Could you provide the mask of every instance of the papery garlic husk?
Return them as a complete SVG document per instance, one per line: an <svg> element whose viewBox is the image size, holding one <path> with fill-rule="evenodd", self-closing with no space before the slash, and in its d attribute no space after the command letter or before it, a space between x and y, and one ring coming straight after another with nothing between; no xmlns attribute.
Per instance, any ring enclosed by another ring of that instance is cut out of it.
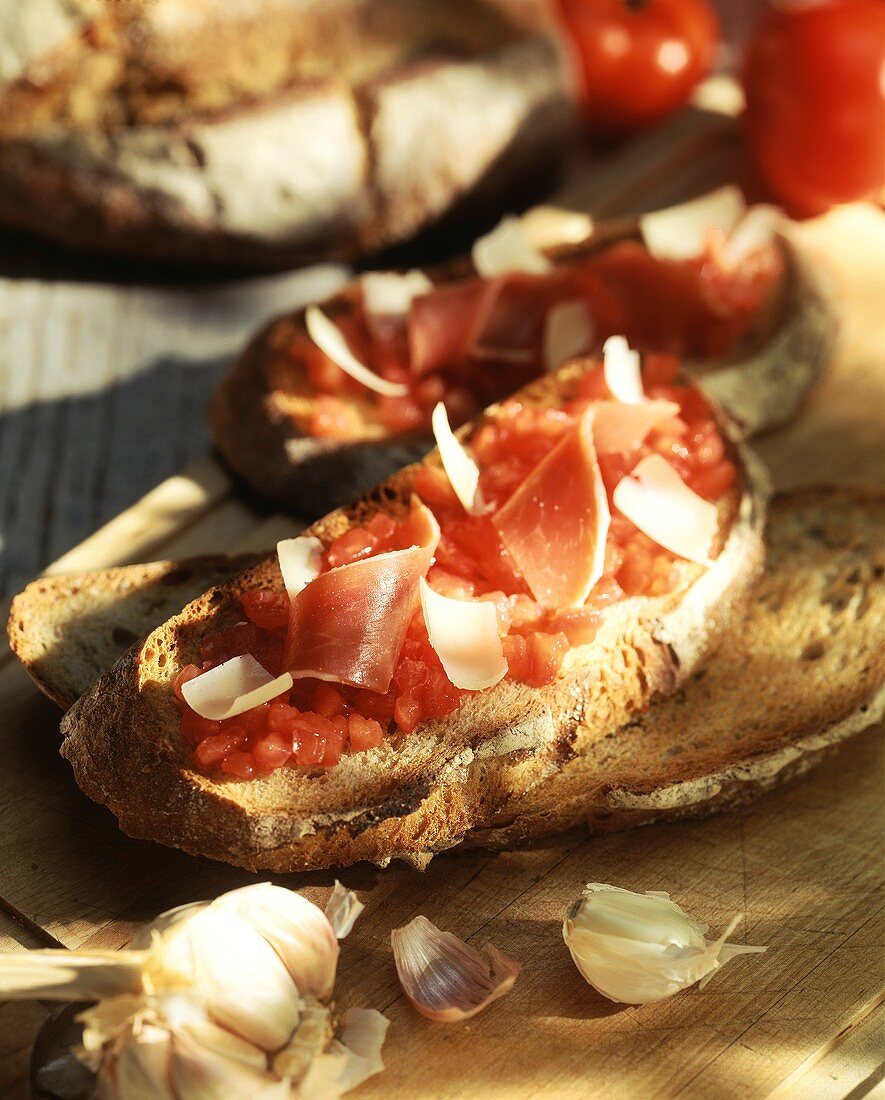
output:
<svg viewBox="0 0 885 1100"><path fill-rule="evenodd" d="M396 968L405 994L417 1011L428 1018L442 1022L455 1022L468 1019L511 990L522 966L503 954L490 944L485 945L486 960L473 948L452 934L441 930L423 916L417 916L408 925L390 932Z"/></svg>
<svg viewBox="0 0 885 1100"><path fill-rule="evenodd" d="M383 1067L379 1054L386 1026L373 1028L365 1050L348 1040L349 1024L337 1039L328 1000L333 988L339 952L336 930L321 910L294 892L266 883L229 892L211 902L188 905L161 915L136 936L133 949L116 952L36 951L0 957L0 996L98 1001L77 1017L84 1027L77 1058L95 1073L97 1094L107 1100L275 1100L302 1095L302 1085L308 1078L331 1082L325 1095L338 1096ZM339 932L350 929L363 905L338 883L330 901Z"/></svg>
<svg viewBox="0 0 885 1100"><path fill-rule="evenodd" d="M324 913L334 933L338 940L346 938L352 930L353 926L365 907L354 892L349 890L336 880L331 894L324 909Z"/></svg>
<svg viewBox="0 0 885 1100"><path fill-rule="evenodd" d="M299 1082L298 1093L300 1100L334 1100L384 1069L381 1052L389 1022L381 1013L371 1009L351 1008L344 1016L344 1026L339 1038L332 1041L326 1049L312 1060L307 1071Z"/></svg>
<svg viewBox="0 0 885 1100"><path fill-rule="evenodd" d="M587 884L582 896L568 909L563 926L564 939L581 974L602 995L615 1002L631 1004L652 1003L666 998L700 981L702 986L730 959L741 954L764 952L767 948L725 943L741 918L741 913L735 916L719 939L710 942L704 937L708 927L699 925L664 893L652 892L642 894L599 883Z"/></svg>

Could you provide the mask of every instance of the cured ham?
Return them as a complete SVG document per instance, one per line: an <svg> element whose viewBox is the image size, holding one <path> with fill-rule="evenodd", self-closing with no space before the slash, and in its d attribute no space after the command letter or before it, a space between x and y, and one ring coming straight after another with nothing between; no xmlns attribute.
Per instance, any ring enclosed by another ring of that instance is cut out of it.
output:
<svg viewBox="0 0 885 1100"><path fill-rule="evenodd" d="M316 578L292 599L283 665L296 678L309 677L361 687L382 693L387 692L419 594L419 581L428 572L439 538L439 527L432 513L420 501L414 500L411 518L413 545L332 569Z"/></svg>
<svg viewBox="0 0 885 1100"><path fill-rule="evenodd" d="M675 469L661 455L653 454L644 458L615 488L613 495L614 506L641 530L661 546L679 556L702 565L710 565L709 553L718 525L718 511L716 505L703 499L685 484Z"/></svg>
<svg viewBox="0 0 885 1100"><path fill-rule="evenodd" d="M597 460L592 431L593 410L588 410L573 429L551 450L494 516L493 523L504 545L512 556L536 600L544 607L551 609L581 606L604 569L605 544L610 520L608 504Z"/></svg>
<svg viewBox="0 0 885 1100"><path fill-rule="evenodd" d="M486 301L497 289L497 282L478 279L467 279L437 288L431 293L415 297L411 303L408 319L409 364L412 372L419 375L442 369L464 357L470 345Z"/></svg>
<svg viewBox="0 0 885 1100"><path fill-rule="evenodd" d="M628 454L640 446L651 430L668 419L678 416L681 407L676 403L664 400L648 400L633 404L625 404L614 401L602 402L595 406L593 425L594 442L597 452L605 454Z"/></svg>

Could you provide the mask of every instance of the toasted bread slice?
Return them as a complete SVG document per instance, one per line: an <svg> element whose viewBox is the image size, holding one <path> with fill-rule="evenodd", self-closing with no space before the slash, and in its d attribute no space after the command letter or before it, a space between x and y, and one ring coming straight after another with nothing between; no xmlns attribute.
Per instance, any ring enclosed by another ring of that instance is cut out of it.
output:
<svg viewBox="0 0 885 1100"><path fill-rule="evenodd" d="M168 561L99 570L86 573L52 575L35 580L12 601L7 628L10 645L40 690L65 710L131 645L213 585L225 583L255 563L260 554L235 555L205 555L178 562Z"/></svg>
<svg viewBox="0 0 885 1100"><path fill-rule="evenodd" d="M619 830L657 820L704 816L748 800L812 768L848 737L880 719L885 708L882 686L885 669L880 625L885 617L881 531L885 525L885 493L857 488L814 487L779 495L772 503L766 535L766 571L745 616L727 631L715 657L670 699L654 702L647 712L597 743L583 758L568 761L544 782L502 808L489 824L465 834L464 845L499 848L523 845L561 828L580 823L595 832ZM124 630L144 634L156 625L164 602L171 615L176 585L158 589L172 569L200 574L206 558L121 568L34 582L18 600L12 616L21 620L10 632L14 648L43 691L61 703L86 690L103 669L90 663L114 644L114 609ZM102 637L79 601L81 593L92 593L103 609ZM91 655L71 671L69 658L78 648ZM431 852L410 855L419 865ZM217 578L209 571L202 573L207 586ZM54 637L65 638L63 649L54 649ZM232 572L240 559L229 559Z"/></svg>
<svg viewBox="0 0 885 1100"><path fill-rule="evenodd" d="M191 768L189 748L179 731L179 710L171 685L180 668L197 658L202 637L241 619L240 592L253 587L283 588L275 554L228 584L210 590L133 647L71 709L63 721L63 755L71 762L78 783L92 798L109 806L128 833L254 869L285 871L420 853L457 844L471 827L487 825L514 796L557 772L565 762L647 707L653 697L672 693L704 658L744 604L761 567L765 485L754 462L741 463L741 477L723 505L722 551L709 569L681 562L676 587L665 596L632 598L609 608L594 642L570 649L561 674L550 687L535 689L507 681L468 698L459 710L370 751L345 756L336 767L318 775L282 768L266 778L242 781L210 777ZM407 510L417 467L408 467L354 506L331 513L308 530L327 542L380 508L395 513ZM560 403L572 394L585 368L578 364L530 385L520 395L525 402Z"/></svg>
<svg viewBox="0 0 885 1100"><path fill-rule="evenodd" d="M363 419L363 435L350 442L301 434L291 413L307 414L313 402L302 365L280 352L303 326L303 309L276 319L254 337L223 378L210 403L208 417L215 444L228 467L264 497L297 514L312 517L351 500L406 463L416 460L430 449L433 440L423 433L393 435L365 417L358 401L352 401L352 410ZM780 237L786 272L783 290L731 356L723 361L686 363L686 368L741 426L745 437L788 421L832 357L838 330L831 289L812 259L786 237ZM610 225L601 222L583 244L557 244L548 234L545 250L553 259L578 256L637 233L637 223L623 219ZM464 275L469 269L465 260L430 272L435 282ZM328 301L331 306L354 292L346 288Z"/></svg>

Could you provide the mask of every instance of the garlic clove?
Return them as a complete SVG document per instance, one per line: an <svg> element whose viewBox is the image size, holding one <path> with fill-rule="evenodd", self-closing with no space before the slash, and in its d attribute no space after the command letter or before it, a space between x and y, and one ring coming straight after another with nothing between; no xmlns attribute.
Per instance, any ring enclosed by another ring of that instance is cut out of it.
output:
<svg viewBox="0 0 885 1100"><path fill-rule="evenodd" d="M128 1042L121 1044L116 1054L115 1085L119 1095L127 1100L176 1100L171 1088L170 1077L171 1036L167 1029L151 1024L144 1024L139 1029L134 1029Z"/></svg>
<svg viewBox="0 0 885 1100"><path fill-rule="evenodd" d="M202 1047L256 1069L267 1069L268 1058L265 1051L247 1040L212 1021L207 1007L198 1001L193 993L172 993L158 996L155 1002L157 1014L174 1034L186 1034Z"/></svg>
<svg viewBox="0 0 885 1100"><path fill-rule="evenodd" d="M300 997L289 971L278 953L252 921L227 908L211 906L188 921L194 968L194 984L212 1019L252 1043L265 1049L277 1049L285 1043L297 1024L300 1013Z"/></svg>
<svg viewBox="0 0 885 1100"><path fill-rule="evenodd" d="M354 892L349 890L336 880L331 894L323 912L332 928L335 937L339 940L346 938L352 930L353 926L365 907Z"/></svg>
<svg viewBox="0 0 885 1100"><path fill-rule="evenodd" d="M389 1022L381 1013L371 1009L351 1008L345 1016L343 1029L339 1039L333 1041L325 1051L313 1059L306 1073L298 1085L298 1096L303 1100L334 1100L384 1069L381 1052Z"/></svg>
<svg viewBox="0 0 885 1100"><path fill-rule="evenodd" d="M417 916L407 926L391 931L391 939L397 971L405 994L417 1011L428 1018L442 1022L456 1022L473 1016L511 989L522 967L489 944L484 948L489 959L484 959L477 951L454 935L439 929L424 916Z"/></svg>
<svg viewBox="0 0 885 1100"><path fill-rule="evenodd" d="M175 1095L182 1100L288 1100L290 1093L289 1083L268 1072L254 1069L235 1059L229 1058L203 1046L192 1037L184 1034L173 1034L169 1078Z"/></svg>
<svg viewBox="0 0 885 1100"><path fill-rule="evenodd" d="M285 965L300 994L304 997L311 996L322 1000L330 996L334 985L339 951L336 935L326 915L315 905L301 895L269 883L259 883L230 892L213 902L211 908L237 913L251 924L271 946Z"/></svg>
<svg viewBox="0 0 885 1100"><path fill-rule="evenodd" d="M564 920L563 935L577 968L587 981L604 996L615 1002L635 1004L650 1003L666 998L699 981L706 980L729 959L739 954L762 951L766 949L725 944L739 917L734 919L722 937L712 942L705 940L706 927L698 924L663 893L640 894L594 882L587 886L582 897L571 906Z"/></svg>

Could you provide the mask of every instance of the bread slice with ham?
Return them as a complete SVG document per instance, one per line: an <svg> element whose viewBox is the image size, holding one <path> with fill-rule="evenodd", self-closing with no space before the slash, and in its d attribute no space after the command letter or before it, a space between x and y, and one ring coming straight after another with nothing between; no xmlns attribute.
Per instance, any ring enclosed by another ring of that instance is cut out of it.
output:
<svg viewBox="0 0 885 1100"><path fill-rule="evenodd" d="M875 576L882 564L879 534L885 518L885 496L874 490L820 486L783 493L773 500L766 529L766 571L746 611L725 633L715 656L672 699L655 702L644 714L599 741L582 757L568 760L543 783L507 802L488 825L465 834L463 845L502 848L523 845L557 829L579 824L595 832L615 831L656 820L701 816L745 802L808 770L854 734L879 720L885 710L885 665L877 625L885 611L885 591ZM15 599L9 624L12 647L41 690L67 710L124 650L127 637L146 634L180 610L189 588L219 582L218 563L199 558L51 577L35 581ZM229 576L239 572L248 562L232 557L225 560ZM419 865L431 853L408 856ZM838 638L838 646L821 643L823 637Z"/></svg>
<svg viewBox="0 0 885 1100"><path fill-rule="evenodd" d="M667 241L686 219L680 208L658 212L647 235L661 255L641 251L642 218L595 224L584 215L542 207L503 224L474 246L473 256L424 272L367 274L318 307L279 317L257 333L232 366L214 394L207 414L215 444L226 464L262 495L300 516L313 516L355 497L395 469L425 453L431 444L428 402L421 413L385 420L384 404L390 407L391 382L381 378L382 397L371 388L371 379L407 335L408 371L396 385L404 392L450 376L452 362L467 363L467 388L476 390L479 408L518 387L509 379L537 376L553 353L557 363L602 345L606 325L630 324L630 310L646 310L636 332L640 347L648 351L671 352L674 339L715 348L724 334L715 329L718 306L706 306L707 275L697 280L684 259L667 252ZM783 423L791 417L832 356L838 328L831 290L816 264L777 223L757 217L771 208L751 207L729 236L718 239L709 284L731 276L744 265L752 273L762 247L779 273L761 303L756 303L738 340L724 353L689 355L682 365L727 409L747 436ZM329 399L311 381L326 352L340 380L342 335L332 344L311 341L305 322L319 313L324 327L339 325L346 341L354 315L368 327L358 354L362 372L331 400L345 420L345 430L323 425ZM585 262L596 266L581 280L569 279L564 269ZM714 325L713 339L691 336L705 316ZM716 219L707 199L687 219ZM603 332L582 311L588 301L602 317ZM738 285L732 300L746 302L746 286ZM456 382L443 400L457 403ZM398 319L405 332L390 338ZM733 206L734 188L723 192Z"/></svg>
<svg viewBox="0 0 885 1100"><path fill-rule="evenodd" d="M719 497L715 558L709 566L677 561L668 592L627 598L603 608L595 638L572 646L553 681L539 688L507 678L484 690L464 694L455 711L388 736L379 746L343 755L333 768L281 767L266 776L243 780L206 772L194 764L193 747L182 734L182 711L174 689L185 667L200 661L203 640L243 619L241 596L253 589L286 592L276 554L192 602L131 649L70 709L63 722L63 750L83 791L113 810L125 832L254 869L285 871L401 856L416 859L459 843L472 829L490 828L510 801L555 776L567 760L583 757L593 746L643 712L654 698L673 694L714 647L742 609L762 566L765 480L752 460L727 441L727 451L738 468L737 480ZM433 453L422 463L404 469L354 505L331 513L305 532L328 547L343 534L383 513L402 519L424 506L413 498L426 468L440 466ZM572 398L588 371L587 364L575 363L519 392L519 407L559 408ZM504 412L493 407L459 438L475 446L478 432ZM334 613L345 617L357 614L350 602ZM348 672L340 682L361 682ZM295 677L306 672L298 665L290 670Z"/></svg>

